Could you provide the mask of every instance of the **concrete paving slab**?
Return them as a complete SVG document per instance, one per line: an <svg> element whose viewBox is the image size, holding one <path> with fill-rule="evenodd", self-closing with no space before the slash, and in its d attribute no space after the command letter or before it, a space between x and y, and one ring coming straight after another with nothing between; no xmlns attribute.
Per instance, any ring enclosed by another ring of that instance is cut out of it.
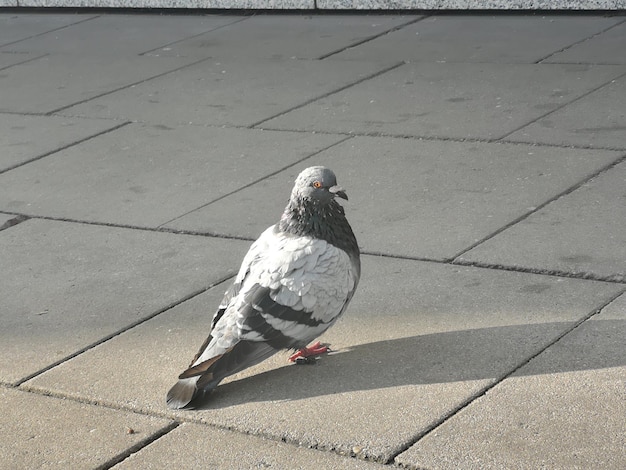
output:
<svg viewBox="0 0 626 470"><path fill-rule="evenodd" d="M33 53L52 53L66 55L74 55L123 56L134 55L200 34L243 19L243 16L227 15L196 15L182 16L143 14L130 15L116 14L114 15L104 15L44 34L37 35L4 47L14 51L27 51Z"/></svg>
<svg viewBox="0 0 626 470"><path fill-rule="evenodd" d="M0 76L0 87L11 90L11 94L4 94L0 103L0 112L27 113L47 113L133 84L181 67L190 63L190 59L180 58L128 57L124 56L107 57L102 55L69 56L63 55L47 55L40 58L13 66L4 70ZM47 80L41 80L44 75Z"/></svg>
<svg viewBox="0 0 626 470"><path fill-rule="evenodd" d="M624 44L626 44L626 22L622 17L616 17L622 21L615 26L582 42L575 44L570 47L547 58L544 62L565 63L583 63L606 64L626 64L626 54L624 54Z"/></svg>
<svg viewBox="0 0 626 470"><path fill-rule="evenodd" d="M417 141L412 139L356 137L317 155L274 176L171 222L166 227L255 238L270 224L278 220L292 183L300 170L310 165L321 164L333 169L351 199L343 204L362 249L379 253L425 258L448 259L541 204L588 177L622 156L621 152L551 148L536 146L457 142ZM237 218L229 217L232 213L241 214Z"/></svg>
<svg viewBox="0 0 626 470"><path fill-rule="evenodd" d="M178 55L196 57L235 58L312 59L319 58L341 49L364 41L370 38L420 18L416 15L344 15L330 16L290 14L286 15L262 15L253 17L217 30L152 51L150 55Z"/></svg>
<svg viewBox="0 0 626 470"><path fill-rule="evenodd" d="M212 396L206 410L173 412L165 410L164 395L181 369L185 367L205 337L212 312L227 286L220 286L194 298L25 383L24 387L141 410L189 419L288 442L381 461L388 460L412 442L417 435L539 351L579 320L621 291L623 286L597 282L369 256L364 257L362 284L346 316L322 338L336 351L310 367L288 365L286 352L226 380Z"/></svg>
<svg viewBox="0 0 626 470"><path fill-rule="evenodd" d="M0 232L1 273L0 286L0 319L3 326L0 332L0 382L14 384L26 377L192 294L201 290L235 272L237 267L232 260L239 260L247 248L248 243L188 236L43 220L28 220Z"/></svg>
<svg viewBox="0 0 626 470"><path fill-rule="evenodd" d="M553 202L529 217L461 256L461 261L467 261L570 273L581 276L626 282L626 206L624 202L624 189L626 185L626 163L623 162L590 181L575 191Z"/></svg>
<svg viewBox="0 0 626 470"><path fill-rule="evenodd" d="M380 72L389 67L392 63L353 63L322 61L263 60L226 60L209 59L186 68L179 72L144 82L136 86L87 102L64 111L64 114L93 117L111 117L171 125L228 125L249 126L311 100Z"/></svg>
<svg viewBox="0 0 626 470"><path fill-rule="evenodd" d="M546 143L560 145L573 145L585 147L598 147L626 149L626 77L622 75L619 79L613 80L605 86L573 103L536 121L508 136L506 140L517 141Z"/></svg>
<svg viewBox="0 0 626 470"><path fill-rule="evenodd" d="M622 342L626 334L626 303L623 296L611 307L609 315L601 314L588 321L548 349L515 374L427 435L411 448L396 458L396 462L407 468L432 468L443 469L474 468L585 468L622 469L626 463L626 425L623 418L626 414L626 391L624 380L626 373L626 355Z"/></svg>
<svg viewBox="0 0 626 470"><path fill-rule="evenodd" d="M405 65L263 123L262 127L272 129L298 130L447 138L498 139L528 123L621 75L626 69L618 66L601 66L546 64L538 65L510 64L419 63Z"/></svg>
<svg viewBox="0 0 626 470"><path fill-rule="evenodd" d="M170 420L118 411L81 403L4 388L0 388L0 407L3 425L0 429L0 439L3 444L0 448L0 458L3 468L78 469L92 469L104 464L113 458L170 425Z"/></svg>
<svg viewBox="0 0 626 470"><path fill-rule="evenodd" d="M382 466L375 464L339 456L336 454L299 447L275 441L190 423L183 423L173 431L131 456L113 468L117 470L127 469L192 468L250 469L255 468L300 469L335 469L358 470L363 469L380 470Z"/></svg>
<svg viewBox="0 0 626 470"><path fill-rule="evenodd" d="M15 166L20 165L44 155L49 154L76 142L87 139L91 136L104 132L118 125L120 123L102 120L96 120L76 119L52 116L34 116L10 114L0 114L0 134L3 145L0 155L0 174Z"/></svg>
<svg viewBox="0 0 626 470"><path fill-rule="evenodd" d="M477 62L500 63L535 63L553 53L585 39L623 21L621 17L554 15L545 16L513 15L486 16L482 15L450 15L448 16L432 16L420 21L340 53L335 57L341 59L360 60L378 58L395 58L399 60L438 62Z"/></svg>
<svg viewBox="0 0 626 470"><path fill-rule="evenodd" d="M0 12L0 47L53 31L59 30L73 24L96 18L98 15L90 14L78 14L72 13L60 14L17 12ZM16 2L14 1L9 4L1 6L17 6Z"/></svg>
<svg viewBox="0 0 626 470"><path fill-rule="evenodd" d="M138 226L156 227L294 163L341 140L341 136L319 135L299 133L282 133L254 130L207 128L188 126L175 129L162 126L131 124L0 176L0 208L5 210L46 216ZM290 193L289 189L280 195L282 202L275 208L278 218ZM237 217L231 212L225 216L230 219ZM253 206L244 213L253 215Z"/></svg>

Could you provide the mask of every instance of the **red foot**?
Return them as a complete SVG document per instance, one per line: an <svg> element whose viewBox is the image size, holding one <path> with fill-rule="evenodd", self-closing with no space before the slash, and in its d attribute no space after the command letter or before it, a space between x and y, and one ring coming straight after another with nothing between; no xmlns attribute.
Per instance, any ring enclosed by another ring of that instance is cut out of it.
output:
<svg viewBox="0 0 626 470"><path fill-rule="evenodd" d="M312 345L301 349L288 358L290 362L296 362L298 358L304 358L304 359L312 357L318 356L329 351L328 347L323 345L318 341Z"/></svg>

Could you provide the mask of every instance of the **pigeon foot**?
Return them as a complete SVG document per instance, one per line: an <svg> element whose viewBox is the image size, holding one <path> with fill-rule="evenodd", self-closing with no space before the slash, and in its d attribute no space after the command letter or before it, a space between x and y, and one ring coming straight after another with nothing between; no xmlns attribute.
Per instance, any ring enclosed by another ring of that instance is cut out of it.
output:
<svg viewBox="0 0 626 470"><path fill-rule="evenodd" d="M289 357L289 361L299 363L307 363L314 362L314 358L329 351L329 347L322 345L320 341L316 341L313 345L301 349Z"/></svg>

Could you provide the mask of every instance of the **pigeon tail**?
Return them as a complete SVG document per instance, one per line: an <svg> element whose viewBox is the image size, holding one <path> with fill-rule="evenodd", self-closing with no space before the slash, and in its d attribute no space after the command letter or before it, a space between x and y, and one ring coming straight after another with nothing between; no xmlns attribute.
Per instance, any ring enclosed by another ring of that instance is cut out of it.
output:
<svg viewBox="0 0 626 470"><path fill-rule="evenodd" d="M192 409L197 407L204 399L224 378L261 362L279 351L266 343L246 341L241 341L223 354L196 364L186 370L179 376L179 380L170 390L167 395L167 404L170 409Z"/></svg>
<svg viewBox="0 0 626 470"><path fill-rule="evenodd" d="M196 384L199 377L191 377L193 378L180 379L168 392L166 401L169 408L174 409L180 409L191 408L190 404L193 402L198 394L198 390Z"/></svg>

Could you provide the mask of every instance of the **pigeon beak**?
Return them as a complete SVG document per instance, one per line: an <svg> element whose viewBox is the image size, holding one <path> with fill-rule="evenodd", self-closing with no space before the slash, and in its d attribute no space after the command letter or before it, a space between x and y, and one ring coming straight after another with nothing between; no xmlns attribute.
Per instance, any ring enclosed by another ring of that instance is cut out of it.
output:
<svg viewBox="0 0 626 470"><path fill-rule="evenodd" d="M348 200L348 197L346 193L343 189L342 187L336 185L329 188L330 193L337 197L339 197L343 199Z"/></svg>

